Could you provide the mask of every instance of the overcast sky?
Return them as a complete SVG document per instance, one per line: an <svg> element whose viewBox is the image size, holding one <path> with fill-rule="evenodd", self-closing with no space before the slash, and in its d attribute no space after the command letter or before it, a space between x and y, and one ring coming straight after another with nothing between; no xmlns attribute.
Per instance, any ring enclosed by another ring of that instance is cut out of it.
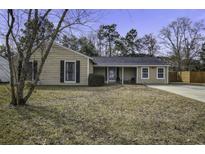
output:
<svg viewBox="0 0 205 154"><path fill-rule="evenodd" d="M159 32L162 27L167 25L172 21L179 17L188 17L194 21L205 19L205 10L145 10L141 9L143 10L102 10L101 9L100 14L102 14L100 19L97 20L99 21L95 23L91 26L95 29L98 29L99 25L104 24L110 24L114 23L117 24L117 29L120 34L124 36L131 28L136 28L140 36L145 35L143 34L153 33L157 36Z"/></svg>

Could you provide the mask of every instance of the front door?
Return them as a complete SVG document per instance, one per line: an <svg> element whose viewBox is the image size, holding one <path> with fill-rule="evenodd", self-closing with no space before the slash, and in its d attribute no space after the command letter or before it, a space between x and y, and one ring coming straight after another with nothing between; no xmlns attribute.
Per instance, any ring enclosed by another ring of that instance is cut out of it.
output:
<svg viewBox="0 0 205 154"><path fill-rule="evenodd" d="M109 81L114 81L115 83L116 79L116 68L114 67L110 67L109 70Z"/></svg>

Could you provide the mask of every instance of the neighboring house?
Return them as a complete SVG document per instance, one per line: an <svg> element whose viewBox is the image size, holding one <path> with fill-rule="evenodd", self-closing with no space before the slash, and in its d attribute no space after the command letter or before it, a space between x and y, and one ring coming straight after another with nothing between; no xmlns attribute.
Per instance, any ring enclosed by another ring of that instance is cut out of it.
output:
<svg viewBox="0 0 205 154"><path fill-rule="evenodd" d="M88 76L93 73L103 75L105 78L105 83L113 83L117 82L122 84L132 82L130 83L143 84L168 84L168 73L169 65L159 59L155 57L93 57L93 58L67 48L55 43L52 48L43 68L39 83L41 85L88 85ZM40 58L40 52L32 56L32 61L30 65L32 69L30 69L32 74L31 79L35 78L35 71L38 66Z"/></svg>
<svg viewBox="0 0 205 154"><path fill-rule="evenodd" d="M8 61L4 58L0 56L0 82L9 82L10 80L10 76L9 65Z"/></svg>

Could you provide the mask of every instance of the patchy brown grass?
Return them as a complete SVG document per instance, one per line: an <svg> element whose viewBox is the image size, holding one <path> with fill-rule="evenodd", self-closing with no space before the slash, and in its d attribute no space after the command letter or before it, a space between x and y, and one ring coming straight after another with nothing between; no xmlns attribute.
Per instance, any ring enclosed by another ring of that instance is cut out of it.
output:
<svg viewBox="0 0 205 154"><path fill-rule="evenodd" d="M9 97L3 84L0 88L1 97L0 102L0 144L205 144L205 104L197 101L173 94L143 86L130 85L122 86L88 87L39 87L30 100L28 106L10 109L8 106Z"/></svg>

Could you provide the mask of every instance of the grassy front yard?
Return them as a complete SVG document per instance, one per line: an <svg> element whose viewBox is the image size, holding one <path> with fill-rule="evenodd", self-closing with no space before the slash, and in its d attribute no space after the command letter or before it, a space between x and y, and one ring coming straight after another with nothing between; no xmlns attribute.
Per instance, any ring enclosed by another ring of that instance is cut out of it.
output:
<svg viewBox="0 0 205 154"><path fill-rule="evenodd" d="M131 85L121 86L91 87L39 87L30 100L28 106L15 109L8 108L8 94L4 86L6 85L0 85L0 144L205 144L205 104L184 97L154 89L149 88L142 86Z"/></svg>

